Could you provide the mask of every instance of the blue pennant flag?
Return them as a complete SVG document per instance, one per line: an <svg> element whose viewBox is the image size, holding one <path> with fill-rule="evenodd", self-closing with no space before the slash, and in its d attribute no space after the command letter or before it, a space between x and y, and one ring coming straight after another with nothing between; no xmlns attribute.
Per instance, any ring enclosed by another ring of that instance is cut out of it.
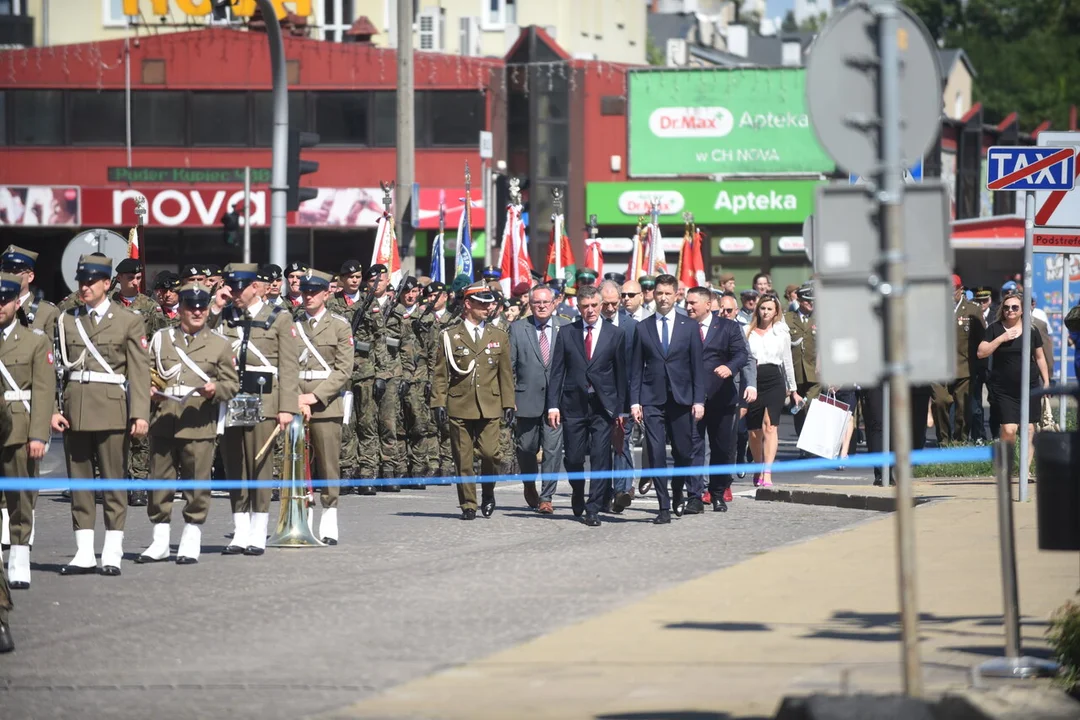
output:
<svg viewBox="0 0 1080 720"><path fill-rule="evenodd" d="M445 283L444 262L444 233L438 233L434 240L431 251L431 265L429 275L432 281Z"/></svg>
<svg viewBox="0 0 1080 720"><path fill-rule="evenodd" d="M467 221L469 198L462 198L467 207L464 208L459 222L457 244L455 255L455 280L458 275L464 274L468 276L470 283L473 279L473 261L471 253L471 230Z"/></svg>

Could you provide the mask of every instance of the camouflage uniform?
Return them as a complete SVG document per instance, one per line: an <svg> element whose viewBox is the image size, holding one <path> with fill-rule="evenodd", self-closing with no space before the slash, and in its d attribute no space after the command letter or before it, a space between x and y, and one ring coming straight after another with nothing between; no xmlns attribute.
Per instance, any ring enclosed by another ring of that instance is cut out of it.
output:
<svg viewBox="0 0 1080 720"><path fill-rule="evenodd" d="M500 421L499 428L499 443L495 458L496 472L504 476L512 475L517 473L517 465L515 447L512 427ZM488 323L509 334L508 323L501 316ZM479 466L477 466L477 474L479 474Z"/></svg>
<svg viewBox="0 0 1080 720"><path fill-rule="evenodd" d="M412 477L434 477L439 475L439 449L436 430L429 406L431 375L429 371L429 359L432 353L434 338L432 329L437 321L434 313L421 305L414 310L411 319L406 322L406 328L411 333L409 350L401 352L403 375L403 380L409 383L402 405L403 427L406 437L407 473Z"/></svg>
<svg viewBox="0 0 1080 720"><path fill-rule="evenodd" d="M82 305L83 303L79 297L77 291L73 291L57 304L57 308L61 315L64 314L69 310Z"/></svg>
<svg viewBox="0 0 1080 720"><path fill-rule="evenodd" d="M376 370L376 378L386 381L386 390L379 404L380 472L382 478L396 478L407 477L407 465L404 448L398 436L399 417L401 413L403 382L407 383L409 379L403 379L403 356L415 351L412 334L405 318L406 309L398 303L385 317L384 334L387 361L378 363Z"/></svg>
<svg viewBox="0 0 1080 720"><path fill-rule="evenodd" d="M357 477L357 442L355 413L356 409L356 399L354 396L353 411L353 417L349 418L347 424L343 424L342 431L342 446L339 457L340 472L342 481L347 481ZM343 316L351 323L356 304L346 297L344 293L340 291L331 296L327 303L328 311ZM347 482L343 482L341 490L343 494L348 494L350 487ZM352 382L347 390L352 393Z"/></svg>
<svg viewBox="0 0 1080 720"><path fill-rule="evenodd" d="M157 302L148 296L140 293L127 303L118 290L110 295L110 301L124 307L141 316L144 326L144 331L147 338L152 337L157 330L167 326L163 313ZM132 480L146 480L148 476L149 454L149 436L138 438L131 438L129 446L128 473ZM129 493L129 504L142 505L146 502L145 491L134 491Z"/></svg>
<svg viewBox="0 0 1080 720"><path fill-rule="evenodd" d="M439 353L445 351L439 344L439 338L441 331L461 321L460 318L447 311L440 317L433 315L434 319L427 344L429 349L427 374L429 378L433 377L435 364ZM442 477L450 477L456 475L456 468L453 460L448 425L436 426L438 442L438 474Z"/></svg>

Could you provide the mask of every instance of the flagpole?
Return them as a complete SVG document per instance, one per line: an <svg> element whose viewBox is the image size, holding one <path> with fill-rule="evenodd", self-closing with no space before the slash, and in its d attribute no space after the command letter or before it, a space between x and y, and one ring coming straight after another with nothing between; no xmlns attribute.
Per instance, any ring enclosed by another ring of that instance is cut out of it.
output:
<svg viewBox="0 0 1080 720"><path fill-rule="evenodd" d="M566 279L560 278L562 271L561 243L562 231L562 203L560 188L556 187L552 189L553 225L553 241L555 249L555 279Z"/></svg>
<svg viewBox="0 0 1080 720"><path fill-rule="evenodd" d="M437 281L446 283L445 268L445 220L446 216L445 209L445 190L440 190L439 201L439 223L438 230L439 236L437 264L432 266L438 268L438 276Z"/></svg>

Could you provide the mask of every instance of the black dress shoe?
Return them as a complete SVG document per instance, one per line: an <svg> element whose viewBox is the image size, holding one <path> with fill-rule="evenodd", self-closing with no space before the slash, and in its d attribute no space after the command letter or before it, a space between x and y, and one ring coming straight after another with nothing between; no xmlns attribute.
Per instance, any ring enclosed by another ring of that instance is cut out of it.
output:
<svg viewBox="0 0 1080 720"><path fill-rule="evenodd" d="M653 524L671 524L671 516L670 511L666 510L660 510L657 516L652 520Z"/></svg>
<svg viewBox="0 0 1080 720"><path fill-rule="evenodd" d="M572 497L572 510L575 517L581 517L585 511L585 504L584 495L580 496L575 493Z"/></svg>
<svg viewBox="0 0 1080 720"><path fill-rule="evenodd" d="M145 507L148 502L148 495L146 491L138 490L140 491L128 491L128 505L131 507Z"/></svg>
<svg viewBox="0 0 1080 720"><path fill-rule="evenodd" d="M372 496L377 494L376 490L373 486L367 485L362 486L357 486L355 489L355 494L365 496Z"/></svg>
<svg viewBox="0 0 1080 720"><path fill-rule="evenodd" d="M683 512L686 514L702 514L704 511L704 507L702 499L694 497L692 497L685 503Z"/></svg>
<svg viewBox="0 0 1080 720"><path fill-rule="evenodd" d="M265 553L265 549L263 548L252 546L248 546L244 551L244 555L251 556L261 556Z"/></svg>
<svg viewBox="0 0 1080 720"><path fill-rule="evenodd" d="M476 516L476 509L465 509L462 512L461 520L474 520Z"/></svg>
<svg viewBox="0 0 1080 720"><path fill-rule="evenodd" d="M615 494L614 502L615 512L618 513L632 504L632 497L630 493L626 492L620 492Z"/></svg>
<svg viewBox="0 0 1080 720"><path fill-rule="evenodd" d="M599 527L601 523L600 519L594 514L586 514L584 522L585 525L591 527Z"/></svg>
<svg viewBox="0 0 1080 720"><path fill-rule="evenodd" d="M338 544L338 540L331 538L322 538L321 541L325 544L331 546L335 546Z"/></svg>
<svg viewBox="0 0 1080 720"><path fill-rule="evenodd" d="M222 551L222 555L236 555L245 554L247 548L237 545L227 545Z"/></svg>
<svg viewBox="0 0 1080 720"><path fill-rule="evenodd" d="M195 558L183 556L178 556L176 560L176 564L181 565L188 565L197 564L199 561Z"/></svg>
<svg viewBox="0 0 1080 720"><path fill-rule="evenodd" d="M672 510L677 517L682 517L685 511L687 503L685 499L680 497L672 499Z"/></svg>
<svg viewBox="0 0 1080 720"><path fill-rule="evenodd" d="M377 490L384 492L393 493L397 493L401 491L401 487L397 485L385 485L377 488Z"/></svg>
<svg viewBox="0 0 1080 720"><path fill-rule="evenodd" d="M8 625L5 623L0 623L0 654L13 652L15 648L13 640Z"/></svg>
<svg viewBox="0 0 1080 720"><path fill-rule="evenodd" d="M63 565L60 570L60 574L66 576L85 575L96 574L98 570L96 566L85 567L69 565Z"/></svg>
<svg viewBox="0 0 1080 720"><path fill-rule="evenodd" d="M490 499L488 500L484 500L481 504L481 512L485 518L491 517L496 507L495 499Z"/></svg>
<svg viewBox="0 0 1080 720"><path fill-rule="evenodd" d="M712 505L714 512L727 512L728 508L727 504L723 499L719 498L714 498L712 501Z"/></svg>
<svg viewBox="0 0 1080 720"><path fill-rule="evenodd" d="M272 492L271 502L276 502L280 501L280 489L274 488Z"/></svg>
<svg viewBox="0 0 1080 720"><path fill-rule="evenodd" d="M121 571L119 567L113 566L102 566L100 572L101 575L105 576L116 577L121 575Z"/></svg>
<svg viewBox="0 0 1080 720"><path fill-rule="evenodd" d="M26 590L30 588L30 583L22 581L13 581L9 583L9 587L14 590Z"/></svg>
<svg viewBox="0 0 1080 720"><path fill-rule="evenodd" d="M882 478L875 478L873 482L873 486L878 487L883 487L883 482Z"/></svg>
<svg viewBox="0 0 1080 720"><path fill-rule="evenodd" d="M168 556L160 559L152 558L148 556L140 554L133 560L138 564L146 564L159 562L163 562L168 560Z"/></svg>

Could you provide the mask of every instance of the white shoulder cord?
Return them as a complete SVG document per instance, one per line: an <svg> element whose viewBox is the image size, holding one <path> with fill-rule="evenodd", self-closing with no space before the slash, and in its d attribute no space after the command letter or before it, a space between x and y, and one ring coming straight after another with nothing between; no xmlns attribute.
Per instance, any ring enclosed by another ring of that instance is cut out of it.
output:
<svg viewBox="0 0 1080 720"><path fill-rule="evenodd" d="M463 370L457 365L453 356L449 330L443 330L443 346L447 360L451 368L459 375L467 376L473 373L475 369L476 359L471 359L467 368Z"/></svg>

